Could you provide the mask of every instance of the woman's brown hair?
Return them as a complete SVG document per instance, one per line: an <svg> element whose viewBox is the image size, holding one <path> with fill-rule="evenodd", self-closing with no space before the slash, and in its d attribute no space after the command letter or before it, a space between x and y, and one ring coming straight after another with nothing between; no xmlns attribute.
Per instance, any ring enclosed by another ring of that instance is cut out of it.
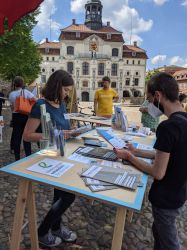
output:
<svg viewBox="0 0 187 250"><path fill-rule="evenodd" d="M44 98L50 101L53 101L57 103L61 104L63 100L62 91L62 87L73 86L74 84L74 82L72 76L67 72L63 70L57 70L50 76L42 92L44 93L42 93L44 97Z"/></svg>

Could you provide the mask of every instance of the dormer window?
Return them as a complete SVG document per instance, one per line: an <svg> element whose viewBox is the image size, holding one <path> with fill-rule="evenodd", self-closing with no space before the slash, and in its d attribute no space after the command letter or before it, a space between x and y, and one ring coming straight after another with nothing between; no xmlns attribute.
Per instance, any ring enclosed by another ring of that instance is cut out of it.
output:
<svg viewBox="0 0 187 250"><path fill-rule="evenodd" d="M111 38L111 33L107 33L107 40L110 40Z"/></svg>
<svg viewBox="0 0 187 250"><path fill-rule="evenodd" d="M133 51L132 54L133 57L136 57L136 52Z"/></svg>
<svg viewBox="0 0 187 250"><path fill-rule="evenodd" d="M76 32L76 38L80 38L80 32Z"/></svg>
<svg viewBox="0 0 187 250"><path fill-rule="evenodd" d="M49 52L49 48L45 48L45 53L48 54Z"/></svg>

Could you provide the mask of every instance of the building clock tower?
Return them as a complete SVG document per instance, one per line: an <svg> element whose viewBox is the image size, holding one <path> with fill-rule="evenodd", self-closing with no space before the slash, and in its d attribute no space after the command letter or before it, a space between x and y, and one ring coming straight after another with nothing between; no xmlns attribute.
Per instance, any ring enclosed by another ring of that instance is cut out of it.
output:
<svg viewBox="0 0 187 250"><path fill-rule="evenodd" d="M85 5L85 11L86 9L85 18L85 25L89 28L93 30L96 30L102 28L102 9L103 7L100 0L89 0Z"/></svg>

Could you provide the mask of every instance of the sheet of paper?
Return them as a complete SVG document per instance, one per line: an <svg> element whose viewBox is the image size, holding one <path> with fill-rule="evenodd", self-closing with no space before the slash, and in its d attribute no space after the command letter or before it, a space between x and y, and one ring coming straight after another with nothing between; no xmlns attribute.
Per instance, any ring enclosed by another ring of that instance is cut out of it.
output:
<svg viewBox="0 0 187 250"><path fill-rule="evenodd" d="M68 114L64 114L64 118L67 120L71 119L70 118L70 115Z"/></svg>
<svg viewBox="0 0 187 250"><path fill-rule="evenodd" d="M78 151L82 153L87 153L91 151L93 148L94 147L85 147L83 148L82 148Z"/></svg>
<svg viewBox="0 0 187 250"><path fill-rule="evenodd" d="M112 185L108 186L98 185L89 185L88 188L89 186L90 190L94 192L103 191L114 189L119 188L118 186Z"/></svg>
<svg viewBox="0 0 187 250"><path fill-rule="evenodd" d="M74 153L67 158L69 159L77 162L86 163L84 164L88 164L94 159L87 157L83 156L80 154Z"/></svg>
<svg viewBox="0 0 187 250"><path fill-rule="evenodd" d="M146 135L142 133L136 132L125 132L125 135L128 135L142 137L146 137Z"/></svg>
<svg viewBox="0 0 187 250"><path fill-rule="evenodd" d="M127 170L116 168L108 167L97 164L92 166L81 174L81 176L82 176L95 179L117 185L131 189L135 190L141 181L141 174L134 174L130 172Z"/></svg>
<svg viewBox="0 0 187 250"><path fill-rule="evenodd" d="M122 168L123 166L124 165L120 162L112 161L102 160L102 162L100 164L104 166L116 168Z"/></svg>
<svg viewBox="0 0 187 250"><path fill-rule="evenodd" d="M112 184L97 180L89 178L83 178L84 181L86 185L100 185L107 186L111 186Z"/></svg>
<svg viewBox="0 0 187 250"><path fill-rule="evenodd" d="M118 149L122 149L122 148L126 147L126 143L121 139L116 137L114 137L108 141L110 142L108 143L112 144L113 147Z"/></svg>
<svg viewBox="0 0 187 250"><path fill-rule="evenodd" d="M148 150L152 151L153 150L153 146L148 145L144 144L139 144L138 142L137 147L137 149Z"/></svg>
<svg viewBox="0 0 187 250"><path fill-rule="evenodd" d="M75 165L73 164L60 161L56 160L55 160L48 158L46 158L41 161L40 161L33 165L27 168L27 170L35 172L42 174L51 176L55 177L59 177L61 176L72 167Z"/></svg>
<svg viewBox="0 0 187 250"><path fill-rule="evenodd" d="M92 130L92 126L90 124L88 125L77 128L73 130L72 131L80 133L85 133L91 130Z"/></svg>

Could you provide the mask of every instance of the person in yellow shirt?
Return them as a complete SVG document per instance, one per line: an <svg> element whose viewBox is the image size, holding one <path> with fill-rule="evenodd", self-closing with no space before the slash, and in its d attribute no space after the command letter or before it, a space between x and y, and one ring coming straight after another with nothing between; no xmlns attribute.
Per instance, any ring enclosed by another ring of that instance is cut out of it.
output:
<svg viewBox="0 0 187 250"><path fill-rule="evenodd" d="M110 88L110 78L106 76L102 78L103 88L101 89L97 89L95 93L94 102L94 110L96 115L108 118L111 118L112 114L113 101L117 101L119 98L118 94L117 93L114 89Z"/></svg>

